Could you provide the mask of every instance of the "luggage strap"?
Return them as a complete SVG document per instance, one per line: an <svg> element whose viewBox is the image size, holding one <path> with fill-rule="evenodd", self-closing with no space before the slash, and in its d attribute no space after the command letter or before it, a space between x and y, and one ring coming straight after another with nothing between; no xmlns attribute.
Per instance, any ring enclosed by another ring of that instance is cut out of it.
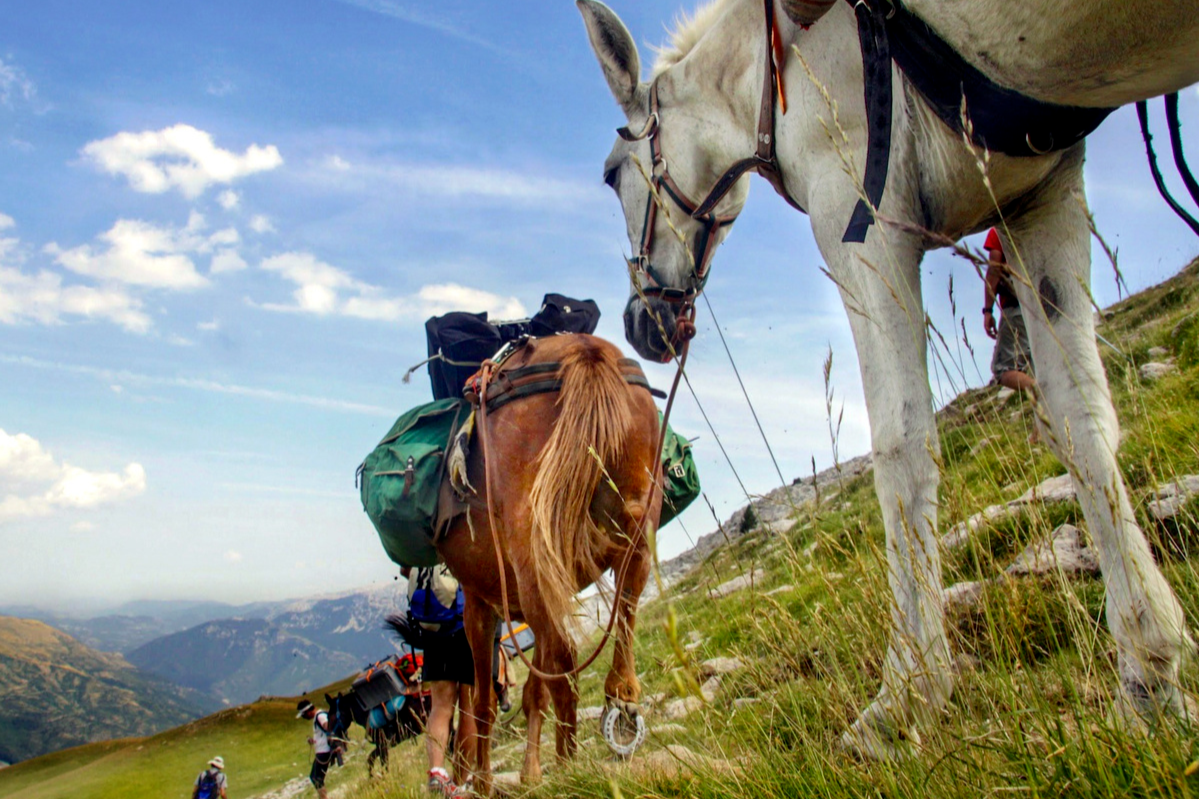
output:
<svg viewBox="0 0 1199 799"><path fill-rule="evenodd" d="M541 363L511 369L500 373L487 386L484 400L487 412L491 413L509 403L522 398L544 393L561 391L562 381L556 376L562 367L560 363ZM618 365L627 384L644 388L656 397L665 398L664 393L651 387L638 362L629 358L621 358Z"/></svg>

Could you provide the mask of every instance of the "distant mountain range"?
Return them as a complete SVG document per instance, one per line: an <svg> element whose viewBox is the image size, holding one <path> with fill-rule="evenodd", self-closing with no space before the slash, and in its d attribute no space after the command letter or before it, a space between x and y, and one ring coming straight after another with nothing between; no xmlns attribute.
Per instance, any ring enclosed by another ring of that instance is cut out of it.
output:
<svg viewBox="0 0 1199 799"><path fill-rule="evenodd" d="M201 713L194 692L133 668L122 656L96 651L40 621L0 616L0 761L14 762L70 746L111 738L150 734L196 718Z"/></svg>
<svg viewBox="0 0 1199 799"><path fill-rule="evenodd" d="M27 607L2 609L39 619L95 649L122 653L132 665L190 691L191 702L206 711L251 701L262 695L294 695L341 678L396 651L392 636L382 630L385 616L403 609L407 600L402 580L339 595L235 606L216 602L147 601L130 603L93 618L72 618Z"/></svg>

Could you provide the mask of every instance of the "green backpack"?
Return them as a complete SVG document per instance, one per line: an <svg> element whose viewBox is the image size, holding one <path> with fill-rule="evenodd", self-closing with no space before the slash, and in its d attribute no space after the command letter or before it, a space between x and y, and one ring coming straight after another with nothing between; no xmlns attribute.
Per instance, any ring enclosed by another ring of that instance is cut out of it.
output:
<svg viewBox="0 0 1199 799"><path fill-rule="evenodd" d="M389 432L359 467L361 498L364 509L374 524L386 552L394 563L410 566L434 566L441 560L433 544L441 480L444 472L445 455L452 438L469 413L462 399L442 399L418 406L401 415Z"/></svg>
<svg viewBox="0 0 1199 799"><path fill-rule="evenodd" d="M663 499L659 527L664 526L683 511L700 495L701 489L697 468L691 451L691 446L687 439L679 435L667 424L662 456L663 478Z"/></svg>

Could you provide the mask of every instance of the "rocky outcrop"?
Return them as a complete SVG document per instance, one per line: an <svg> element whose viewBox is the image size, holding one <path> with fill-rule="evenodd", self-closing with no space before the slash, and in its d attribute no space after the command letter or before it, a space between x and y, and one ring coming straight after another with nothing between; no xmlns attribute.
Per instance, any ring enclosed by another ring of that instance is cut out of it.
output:
<svg viewBox="0 0 1199 799"><path fill-rule="evenodd" d="M773 490L736 511L716 531L700 537L693 548L660 564L660 573L664 588L673 585L717 548L754 531L763 530L777 536L790 529L798 512L818 499L824 501L836 495L839 485L871 470L873 463L872 455L862 455L809 477L796 480L790 485ZM643 597L643 601L657 596L656 584L651 580Z"/></svg>

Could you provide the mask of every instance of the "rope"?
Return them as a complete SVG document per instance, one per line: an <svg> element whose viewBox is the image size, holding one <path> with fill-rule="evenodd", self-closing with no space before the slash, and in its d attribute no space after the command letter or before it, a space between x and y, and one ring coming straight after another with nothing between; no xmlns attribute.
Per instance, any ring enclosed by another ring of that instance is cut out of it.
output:
<svg viewBox="0 0 1199 799"><path fill-rule="evenodd" d="M765 445L780 481L780 485L787 485L787 480L783 475L755 409L742 380L741 376L713 310L709 298L704 294L704 299L718 334L755 423Z"/></svg>

